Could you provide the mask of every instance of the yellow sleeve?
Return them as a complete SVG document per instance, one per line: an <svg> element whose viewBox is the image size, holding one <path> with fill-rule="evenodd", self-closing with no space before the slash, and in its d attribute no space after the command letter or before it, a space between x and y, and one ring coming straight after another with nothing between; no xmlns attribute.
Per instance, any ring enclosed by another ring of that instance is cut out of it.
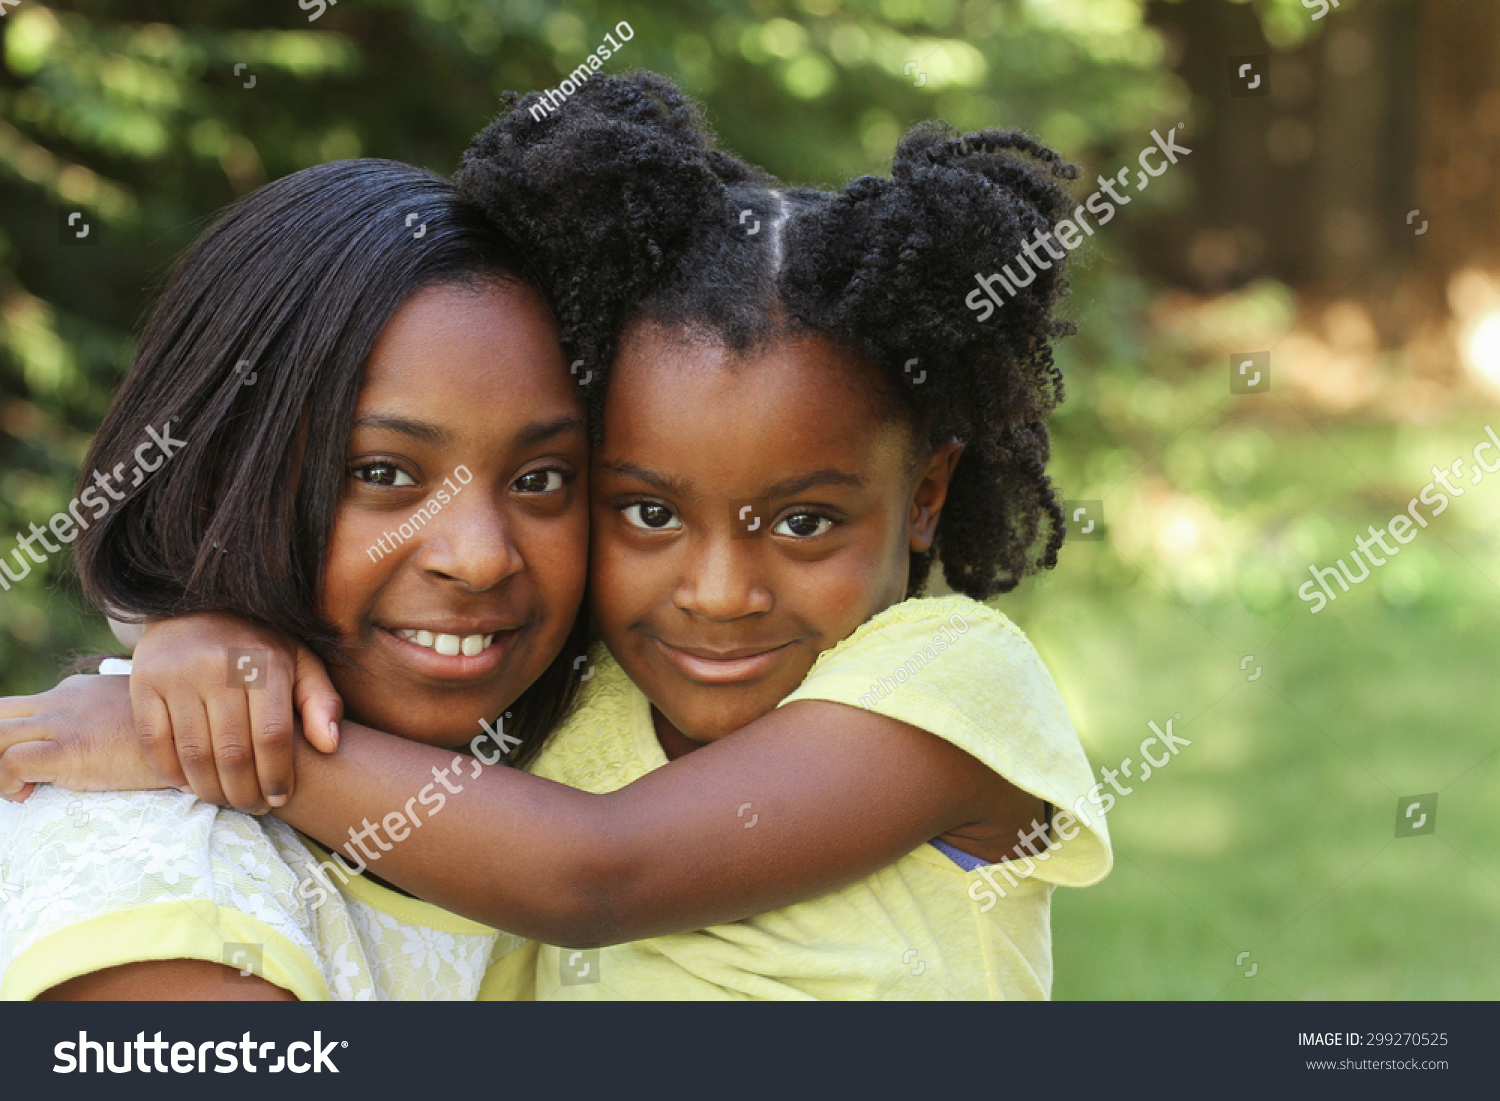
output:
<svg viewBox="0 0 1500 1101"><path fill-rule="evenodd" d="M1113 863L1107 829L1097 804L1088 799L1096 781L1053 679L1025 636L1000 612L962 596L906 600L873 617L838 645L822 654L800 686L781 703L812 699L861 707L931 732L965 750L1014 785L1053 805L1055 844L1047 859L1036 861L1035 877L1068 886L1086 886L1104 878Z"/></svg>
<svg viewBox="0 0 1500 1101"><path fill-rule="evenodd" d="M152 903L104 914L58 930L23 951L5 972L0 987L0 1000L29 1000L62 983L81 976L130 963L184 959L223 964L242 964L242 974L253 974L292 993L300 1001L327 1001L330 996L327 984L306 952L277 928L244 912L222 907L203 899L184 899Z"/></svg>
<svg viewBox="0 0 1500 1101"><path fill-rule="evenodd" d="M536 973L540 943L534 940L524 940L510 951L493 962L486 973L476 1000L536 1001Z"/></svg>

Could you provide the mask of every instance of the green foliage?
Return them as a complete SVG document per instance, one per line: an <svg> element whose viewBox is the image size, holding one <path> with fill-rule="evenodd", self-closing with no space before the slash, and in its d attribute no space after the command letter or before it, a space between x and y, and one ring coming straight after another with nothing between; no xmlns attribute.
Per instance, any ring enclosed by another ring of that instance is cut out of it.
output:
<svg viewBox="0 0 1500 1101"><path fill-rule="evenodd" d="M1109 540L1068 544L1058 569L1000 602L1033 636L1055 673L1096 766L1117 765L1157 722L1181 710L1194 749L1111 815L1120 864L1102 888L1056 896L1057 996L1494 996L1471 956L1495 924L1497 880L1472 861L1494 862L1481 811L1444 803L1444 836L1390 841L1393 795L1444 789L1474 796L1495 778L1487 728L1481 701L1493 651L1495 586L1474 564L1494 561L1493 498L1474 493L1357 591L1314 619L1293 594L1309 563L1327 564L1426 483L1428 466L1466 454L1478 437L1472 423L1419 429L1314 423L1275 393L1241 401L1225 394L1226 352L1274 346L1290 330L1295 310L1287 287L1259 283L1199 311L1165 307L1123 249L1190 185L1186 172L1168 172L1076 256L1072 311L1083 327L1059 352L1071 395L1055 421L1055 477L1071 499L1104 499ZM935 116L963 129L1019 125L1081 164L1080 199L1097 176L1133 163L1152 130L1194 120L1195 103L1162 64L1164 44L1143 19L1144 0L726 0L630 5L532 0L343 0L311 20L322 0L85 0L66 13L23 0L0 23L0 555L10 555L16 536L66 507L88 440L131 358L132 336L172 259L220 207L267 181L326 159L381 155L449 171L504 91L552 88L626 18L635 34L606 66L667 72L703 100L728 145L791 182L826 185L883 168L903 129ZM108 647L108 633L67 583L65 554L0 596L0 692L33 691L49 685L68 650ZM1287 49L1330 26L1299 0L1236 0L1252 4L1274 48ZM58 218L70 208L88 212L98 246L63 246ZM1415 738L1445 706L1452 717L1427 746ZM1266 677L1248 684L1239 659L1253 651ZM1264 965L1253 980L1232 962L1243 949ZM1413 916L1413 882L1434 909Z"/></svg>
<svg viewBox="0 0 1500 1101"><path fill-rule="evenodd" d="M88 440L130 360L133 336L172 260L219 208L271 179L329 159L381 155L447 171L493 111L498 92L553 87L626 18L634 34L608 66L666 71L702 98L729 145L790 181L827 184L884 167L902 130L918 120L938 116L963 129L1019 124L1072 156L1100 166L1133 154L1147 130L1186 108L1182 88L1159 68L1162 47L1136 0L881 0L665 4L631 10L589 1L559 7L528 0L379 0L176 3L95 0L65 12L24 0L0 22L4 64L0 85L0 515L0 554L10 554L15 536L66 508ZM69 583L64 553L0 596L0 691L33 690L50 682L64 653L110 641ZM59 218L69 210L86 212L97 246L61 244ZM1141 296L1117 289L1120 270L1112 263L1096 291L1127 307ZM1090 322L1127 334L1124 321L1090 318Z"/></svg>

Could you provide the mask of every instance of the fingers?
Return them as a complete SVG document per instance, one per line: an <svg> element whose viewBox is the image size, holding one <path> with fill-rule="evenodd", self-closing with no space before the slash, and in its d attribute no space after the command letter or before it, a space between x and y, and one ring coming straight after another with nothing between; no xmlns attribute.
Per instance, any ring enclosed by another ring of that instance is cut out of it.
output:
<svg viewBox="0 0 1500 1101"><path fill-rule="evenodd" d="M45 741L50 739L49 727L45 721L39 718L26 717L0 720L0 752L4 752L12 746L33 741Z"/></svg>
<svg viewBox="0 0 1500 1101"><path fill-rule="evenodd" d="M296 658L294 696L303 724L304 735L309 743L324 753L331 753L337 748L339 737L338 725L342 720L343 700L334 687L321 660L307 647L298 645Z"/></svg>
<svg viewBox="0 0 1500 1101"><path fill-rule="evenodd" d="M37 703L37 696L12 696L10 697L0 697L0 721L14 719L28 718L36 713Z"/></svg>
<svg viewBox="0 0 1500 1101"><path fill-rule="evenodd" d="M279 661L271 661L264 690L247 690L243 693L247 702L255 769L259 790L271 807L283 806L293 792L294 776L293 736L294 732L291 673L288 666ZM216 727L215 735L217 747L218 732Z"/></svg>
<svg viewBox="0 0 1500 1101"><path fill-rule="evenodd" d="M14 802L22 802L30 795L35 783L51 782L57 773L60 749L56 743L49 741L29 741L12 745L0 755L0 796Z"/></svg>
<svg viewBox="0 0 1500 1101"><path fill-rule="evenodd" d="M189 785L180 763L167 704L154 689L132 678L131 688L132 706L137 735L142 745L145 756L158 777L172 787L182 788Z"/></svg>
<svg viewBox="0 0 1500 1101"><path fill-rule="evenodd" d="M206 706L214 762L220 787L229 804L238 810L249 812L263 812L267 806L259 785L246 691L241 687L211 693ZM261 696L261 690L248 693Z"/></svg>
<svg viewBox="0 0 1500 1101"><path fill-rule="evenodd" d="M0 798L13 802L24 802L34 788L33 777L27 777L23 773L9 774L6 769L6 755L12 750L28 744L51 744L39 722L29 717L0 720ZM25 754L19 754L11 761L20 763Z"/></svg>
<svg viewBox="0 0 1500 1101"><path fill-rule="evenodd" d="M219 781L208 715L202 700L196 694L183 693L170 698L167 703L177 758L188 784L199 799L221 807L229 805Z"/></svg>

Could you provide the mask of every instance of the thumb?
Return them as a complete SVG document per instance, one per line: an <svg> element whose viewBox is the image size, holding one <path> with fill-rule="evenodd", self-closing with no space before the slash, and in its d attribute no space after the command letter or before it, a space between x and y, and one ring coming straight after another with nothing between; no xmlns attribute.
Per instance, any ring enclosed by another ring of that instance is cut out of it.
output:
<svg viewBox="0 0 1500 1101"><path fill-rule="evenodd" d="M337 747L339 739L338 728L343 716L343 702L327 674L325 666L319 658L305 646L299 645L294 672L293 698L303 723L304 735L313 747L325 753L332 753Z"/></svg>

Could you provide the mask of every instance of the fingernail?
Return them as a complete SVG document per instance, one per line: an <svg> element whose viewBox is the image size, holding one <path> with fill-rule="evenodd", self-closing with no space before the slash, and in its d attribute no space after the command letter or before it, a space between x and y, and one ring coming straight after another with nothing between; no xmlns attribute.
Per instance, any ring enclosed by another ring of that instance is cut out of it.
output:
<svg viewBox="0 0 1500 1101"><path fill-rule="evenodd" d="M274 808L278 808L285 805L289 798L284 794L273 794L267 796L267 802Z"/></svg>
<svg viewBox="0 0 1500 1101"><path fill-rule="evenodd" d="M336 746L339 740L340 728L340 724L336 721L330 721L330 732L333 742Z"/></svg>

